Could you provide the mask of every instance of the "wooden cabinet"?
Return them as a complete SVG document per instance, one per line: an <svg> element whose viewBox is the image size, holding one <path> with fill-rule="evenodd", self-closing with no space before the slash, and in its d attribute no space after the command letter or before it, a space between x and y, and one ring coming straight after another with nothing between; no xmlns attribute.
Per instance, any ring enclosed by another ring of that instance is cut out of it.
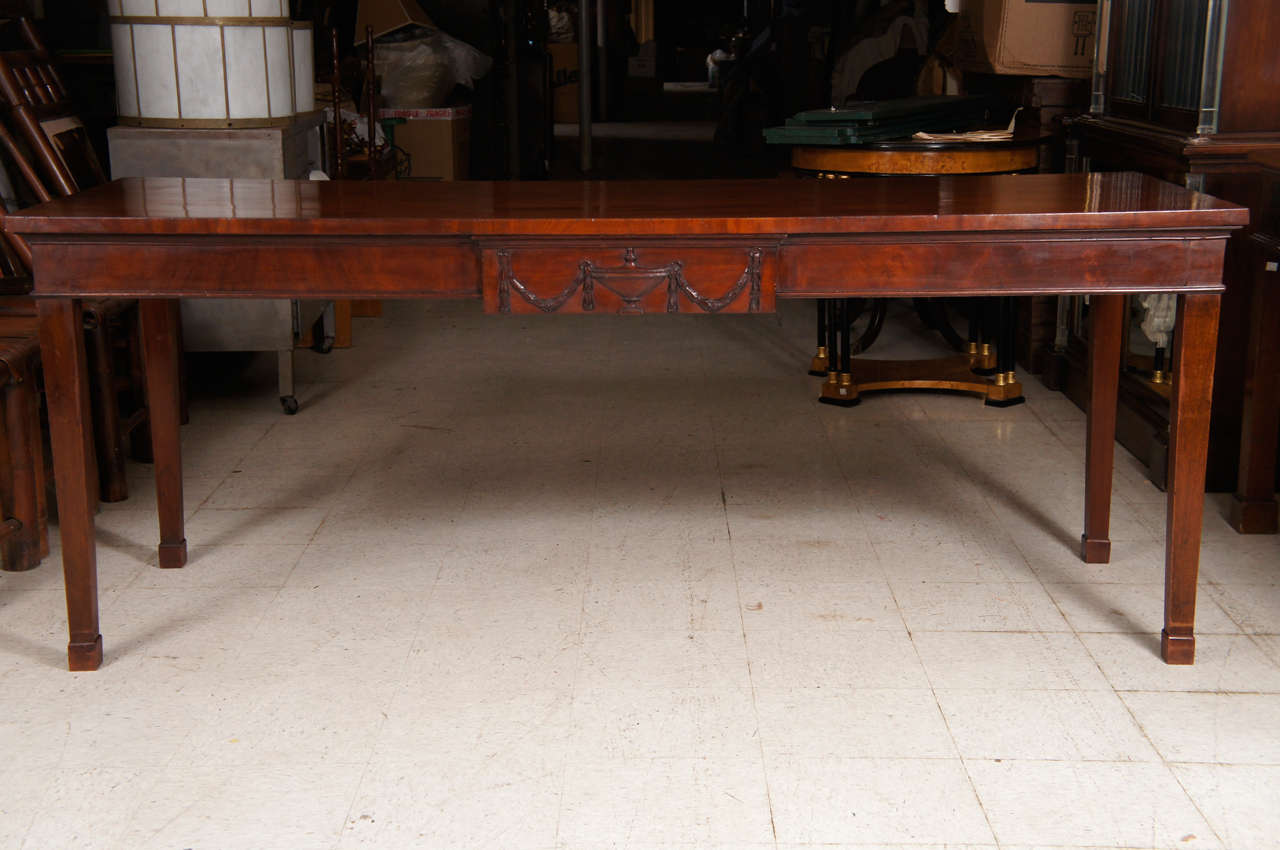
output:
<svg viewBox="0 0 1280 850"><path fill-rule="evenodd" d="M1217 131L1216 106L1222 93L1219 85L1224 43L1222 25L1227 14L1226 4L1218 0L1102 0L1106 37L1096 57L1094 79L1095 108L1099 106L1109 115L1147 122L1182 131L1211 133Z"/></svg>
<svg viewBox="0 0 1280 850"><path fill-rule="evenodd" d="M1100 0L1100 33L1089 115L1071 122L1069 167L1094 171L1137 170L1248 206L1258 215L1258 164L1250 155L1280 149L1280 3L1270 0ZM1212 416L1207 486L1212 490L1229 491L1236 487L1251 306L1256 282L1256 249L1250 247L1249 233L1231 238L1225 269L1227 291L1222 302ZM1132 345L1121 382L1118 438L1147 465L1154 484L1165 486L1168 422L1168 384L1153 379L1155 353L1138 327L1147 310L1131 300ZM1088 308L1077 302L1062 309L1055 377L1064 391L1083 406L1086 398L1085 351L1081 317Z"/></svg>
<svg viewBox="0 0 1280 850"><path fill-rule="evenodd" d="M1250 310L1244 382L1239 479L1233 499L1230 520L1237 530L1248 533L1276 533L1280 528L1280 511L1275 498L1277 471L1277 450L1280 445L1280 152L1254 155L1262 170L1259 186L1258 212L1254 214L1252 243L1256 251L1252 265L1255 283Z"/></svg>

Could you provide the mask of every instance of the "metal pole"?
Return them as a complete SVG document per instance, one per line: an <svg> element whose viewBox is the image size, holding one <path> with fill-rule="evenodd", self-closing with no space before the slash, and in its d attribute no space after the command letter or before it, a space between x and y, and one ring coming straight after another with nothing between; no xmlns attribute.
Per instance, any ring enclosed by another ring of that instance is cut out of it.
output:
<svg viewBox="0 0 1280 850"><path fill-rule="evenodd" d="M600 103L602 121L609 120L608 88L609 74L607 27L608 17L607 0L596 0L596 42L597 46L596 55L598 59L596 68L599 90L598 99Z"/></svg>
<svg viewBox="0 0 1280 850"><path fill-rule="evenodd" d="M376 128L377 124L376 111L377 92L373 32L373 26L366 26L366 52L367 50L365 79L366 87L366 101L368 110L367 127L368 137L366 150L368 155L368 173L365 179L377 179L376 152Z"/></svg>
<svg viewBox="0 0 1280 850"><path fill-rule="evenodd" d="M579 3L579 30L578 34L579 58L578 102L579 110L580 169L584 174L590 172L593 166L592 144L591 93L591 49L592 45L591 4L586 0Z"/></svg>
<svg viewBox="0 0 1280 850"><path fill-rule="evenodd" d="M515 0L507 0L504 4L504 13L507 71L505 82L506 120L507 126L506 142L507 164L510 179L517 180L521 178L520 124L518 62L516 39L517 35L516 15L517 7Z"/></svg>
<svg viewBox="0 0 1280 850"><path fill-rule="evenodd" d="M334 118L333 179L342 179L344 168L342 120L341 115L339 42L338 31L336 27L331 29L332 63L331 96Z"/></svg>

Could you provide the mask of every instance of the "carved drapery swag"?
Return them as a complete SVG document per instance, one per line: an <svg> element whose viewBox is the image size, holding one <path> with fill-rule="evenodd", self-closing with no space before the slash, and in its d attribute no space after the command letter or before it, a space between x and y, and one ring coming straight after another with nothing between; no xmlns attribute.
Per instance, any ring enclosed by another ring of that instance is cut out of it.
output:
<svg viewBox="0 0 1280 850"><path fill-rule="evenodd" d="M761 273L763 252L759 247L747 250L747 265L735 285L720 298L712 298L702 294L683 276L683 262L677 260L661 266L645 267L639 265L635 248L626 248L623 253L622 265L614 267L597 266L587 259L580 260L575 278L557 295L542 298L530 290L513 272L510 251L497 250L499 271L498 294L500 313L511 313L511 291L543 312L551 313L560 309L577 293L581 293L580 307L585 312L594 311L596 306L596 286L602 287L623 300L622 313L643 313L643 300L665 283L666 289L666 313L679 313L681 293L705 312L715 313L735 302L744 290L748 291L748 312L760 312Z"/></svg>

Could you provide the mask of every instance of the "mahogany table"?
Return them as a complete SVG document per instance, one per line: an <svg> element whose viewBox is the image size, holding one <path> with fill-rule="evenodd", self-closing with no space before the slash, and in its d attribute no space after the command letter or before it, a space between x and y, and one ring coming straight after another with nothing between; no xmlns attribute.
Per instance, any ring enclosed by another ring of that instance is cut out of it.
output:
<svg viewBox="0 0 1280 850"><path fill-rule="evenodd" d="M161 567L181 567L186 559L179 441L177 299L197 297L480 298L492 313L581 312L767 312L778 298L885 297L1090 293L1092 385L1086 449L1086 500L1081 555L1088 562L1107 562L1123 293L1164 290L1180 294L1174 347L1163 656L1168 663L1191 664L1209 408L1223 258L1227 237L1248 220L1245 209L1143 175L1111 173L1086 175L961 176L797 182L793 180L490 183L290 182L143 178L120 181L10 215L5 227L29 241L33 259L58 500L73 671L96 669L101 662L90 470L93 458L80 304L88 297L139 297L157 484Z"/></svg>

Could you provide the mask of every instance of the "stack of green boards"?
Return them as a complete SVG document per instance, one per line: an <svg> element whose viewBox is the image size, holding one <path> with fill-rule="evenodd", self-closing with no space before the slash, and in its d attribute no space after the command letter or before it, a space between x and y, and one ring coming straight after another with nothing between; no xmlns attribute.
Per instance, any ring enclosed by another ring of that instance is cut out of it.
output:
<svg viewBox="0 0 1280 850"><path fill-rule="evenodd" d="M771 144L839 146L907 138L918 132L947 132L967 130L982 120L990 103L986 96L932 96L852 103L838 109L804 111L787 120L785 126L764 129L766 142Z"/></svg>

